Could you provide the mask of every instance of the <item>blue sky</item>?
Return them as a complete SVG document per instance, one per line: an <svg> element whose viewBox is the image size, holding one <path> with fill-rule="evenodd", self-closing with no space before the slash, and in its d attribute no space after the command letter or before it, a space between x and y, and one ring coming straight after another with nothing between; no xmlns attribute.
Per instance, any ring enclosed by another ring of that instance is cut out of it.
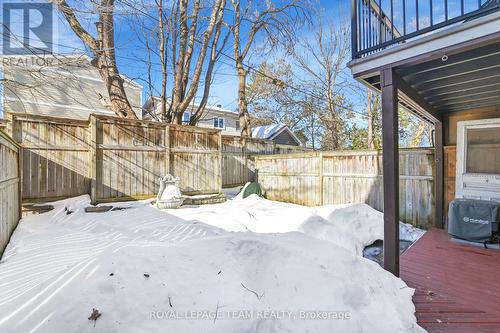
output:
<svg viewBox="0 0 500 333"><path fill-rule="evenodd" d="M139 66L135 58L144 57L144 51L139 47L134 47L136 38L135 34L131 32L130 27L126 24L117 24L116 35L117 33L117 50L119 68L123 73L145 85L140 78L145 78L147 69L143 66ZM226 108L234 111L237 107L237 80L236 73L232 65L232 61L229 57L221 56L221 62L218 67L215 79L211 89L211 95L209 103L214 104L219 104ZM335 0L331 1L323 0L316 5L323 7L325 11L325 17L331 18L334 21L343 22L348 22L349 18L350 4L349 0ZM247 62L252 65L258 65L261 59L250 58ZM160 79L159 67L156 70L156 80ZM232 52L229 48L225 53L232 56Z"/></svg>
<svg viewBox="0 0 500 333"><path fill-rule="evenodd" d="M119 16L115 23L116 49L118 65L121 72L144 86L143 98L147 97L148 93L146 81L147 73L145 64L137 59L146 59L146 53L143 47L126 16ZM219 104L231 110L237 110L237 79L232 60L228 57L222 56L216 72L215 80L212 86L209 103L214 105ZM83 44L69 28L63 18L59 16L55 20L57 24L56 28L55 51L62 53L87 53ZM325 17L335 24L349 22L350 0L314 0L316 6L323 8ZM79 16L86 28L93 33L95 17L85 17ZM153 76L156 86L160 87L160 68L156 65ZM246 63L256 66L263 59L255 58L249 58ZM359 94L353 94L350 98L361 107L362 102L359 98ZM123 14L125 10L118 7L117 12ZM312 33L305 28L301 33L305 34ZM232 52L229 47L225 53L232 56ZM350 76L346 70L346 76Z"/></svg>

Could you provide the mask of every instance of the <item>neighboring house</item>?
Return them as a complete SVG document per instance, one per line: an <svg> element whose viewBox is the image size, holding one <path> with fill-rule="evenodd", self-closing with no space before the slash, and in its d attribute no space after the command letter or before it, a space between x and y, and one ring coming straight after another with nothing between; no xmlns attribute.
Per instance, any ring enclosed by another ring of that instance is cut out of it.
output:
<svg viewBox="0 0 500 333"><path fill-rule="evenodd" d="M240 132L239 117L237 113L223 108L220 106L209 106L207 105L203 114L196 126L203 127L220 129L224 135L230 135L239 136ZM154 119L154 117L160 115L160 97L149 97L143 107L143 119ZM184 113L183 116L183 123L187 124L192 113L196 111L199 106L200 105L192 103Z"/></svg>
<svg viewBox="0 0 500 333"><path fill-rule="evenodd" d="M0 95L0 111L7 112L35 114L76 119L87 119L90 113L100 113L114 115L110 108L109 96L106 88L96 68L91 65L91 59L85 55L30 55L26 56L4 56L0 65L0 72L3 76L4 83ZM142 86L129 79L124 77L127 96L136 115L140 118L142 114Z"/></svg>
<svg viewBox="0 0 500 333"><path fill-rule="evenodd" d="M291 131L289 127L285 125L274 124L270 125L256 127L252 129L252 137L271 140L278 144L297 146L304 146L303 142Z"/></svg>

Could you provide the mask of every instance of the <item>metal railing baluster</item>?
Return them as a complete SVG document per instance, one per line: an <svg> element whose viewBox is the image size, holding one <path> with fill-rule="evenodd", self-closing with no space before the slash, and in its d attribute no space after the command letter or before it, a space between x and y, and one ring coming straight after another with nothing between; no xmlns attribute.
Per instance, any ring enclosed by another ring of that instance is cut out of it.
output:
<svg viewBox="0 0 500 333"><path fill-rule="evenodd" d="M500 11L500 1L494 2L489 6L482 7L483 0L478 0L476 8L466 8L465 0L460 0L460 15L451 17L449 12L450 6L449 0L444 0L444 12L444 21L435 22L441 15L442 7L435 7L436 0L423 1L414 0L415 10L411 7L412 0L397 0L402 2L402 30L398 29L398 25L393 21L401 8L401 3L397 4L397 13L395 0L383 0L391 3L384 3L380 0L351 0L351 26L352 34L351 39L352 55L353 59L360 58L364 56L381 50L404 41L432 31L482 15L491 13L495 11ZM429 16L427 22L426 6L421 8L419 4L429 4ZM390 13L386 13L383 9L383 4ZM413 27L415 21L415 31L407 26ZM424 23L419 22L422 17Z"/></svg>

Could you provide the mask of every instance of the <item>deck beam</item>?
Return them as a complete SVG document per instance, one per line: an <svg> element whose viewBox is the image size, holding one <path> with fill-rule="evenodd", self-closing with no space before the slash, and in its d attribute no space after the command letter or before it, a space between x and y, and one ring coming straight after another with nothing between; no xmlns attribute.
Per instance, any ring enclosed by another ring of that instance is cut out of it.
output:
<svg viewBox="0 0 500 333"><path fill-rule="evenodd" d="M405 96L410 99L419 106L421 110L424 114L426 118L433 122L433 123L440 122L442 118L441 114L420 95L407 83L396 74L394 74L395 78L398 82L397 81L397 86L400 92Z"/></svg>
<svg viewBox="0 0 500 333"><path fill-rule="evenodd" d="M398 111L398 82L393 68L390 67L382 69L381 74L382 106L382 128L383 150L383 184L384 206L384 268L396 276L399 276L399 150Z"/></svg>

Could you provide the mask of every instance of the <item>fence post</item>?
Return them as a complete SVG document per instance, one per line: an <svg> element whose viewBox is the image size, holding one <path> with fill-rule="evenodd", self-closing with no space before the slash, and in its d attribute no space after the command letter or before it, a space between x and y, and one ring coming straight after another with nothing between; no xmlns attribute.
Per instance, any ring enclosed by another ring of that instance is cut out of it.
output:
<svg viewBox="0 0 500 333"><path fill-rule="evenodd" d="M164 176L167 174L170 174L170 170L171 168L170 164L171 154L171 149L170 130L170 125L166 123L164 127L165 131L165 138L164 143L166 152L165 171L166 174Z"/></svg>
<svg viewBox="0 0 500 333"><path fill-rule="evenodd" d="M243 183L246 184L249 180L250 182L250 170L248 166L248 164L250 156L248 156L247 151L247 139L243 137L242 137L240 142L241 144L242 142L241 147L242 156L244 160L244 171L243 175L245 175L245 178Z"/></svg>
<svg viewBox="0 0 500 333"><path fill-rule="evenodd" d="M22 217L22 209L23 189L23 185L22 187L23 181L23 149L21 145L18 145L18 160L17 158L18 164L18 197L18 216L20 220Z"/></svg>
<svg viewBox="0 0 500 333"><path fill-rule="evenodd" d="M218 134L218 157L219 165L218 167L219 173L217 178L219 194L223 194L222 187L222 141L222 131L219 131ZM206 133L207 137L208 139L208 133Z"/></svg>
<svg viewBox="0 0 500 333"><path fill-rule="evenodd" d="M98 120L94 115L90 115L90 155L89 159L90 163L89 164L89 177L91 182L90 185L90 194L91 204L93 205L97 204L97 134L98 128L97 130L97 125Z"/></svg>
<svg viewBox="0 0 500 333"><path fill-rule="evenodd" d="M323 186L324 186L323 167L323 154L320 152L318 156L319 168L319 192L320 206L323 206L324 204L324 191Z"/></svg>

